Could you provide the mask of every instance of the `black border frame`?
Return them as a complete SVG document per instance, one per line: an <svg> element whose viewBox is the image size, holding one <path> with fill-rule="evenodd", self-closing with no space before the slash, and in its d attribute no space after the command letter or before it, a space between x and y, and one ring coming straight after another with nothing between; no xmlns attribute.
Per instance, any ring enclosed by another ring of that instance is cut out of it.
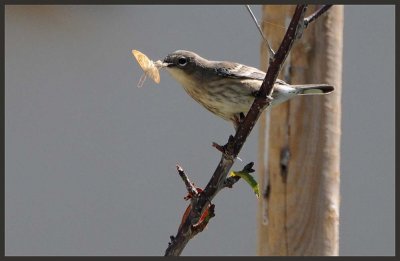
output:
<svg viewBox="0 0 400 261"><path fill-rule="evenodd" d="M2 96L0 110L3 139L1 139L1 144L3 148L3 156L1 161L3 174L0 180L0 185L2 192L0 195L0 219L1 223L0 230L1 237L0 242L0 259L15 260L23 260L27 259L34 260L54 259L59 260L69 260L73 259L92 260L97 259L106 260L139 258L152 259L161 258L163 257L137 256L5 256L5 160L5 102L5 5L59 5L61 4L74 5L100 4L105 5L140 4L152 5L153 4L186 4L293 4L297 3L293 1L279 1L275 0L265 1L249 1L227 0L194 2L181 0L169 1L160 1L149 3L149 0L121 1L87 0L83 1L75 0L59 0L55 1L47 0L38 1L32 0L15 0L13 1L5 1L1 6L1 42L2 58L0 79L2 84L1 92ZM304 257L309 258L325 260L333 258L337 258L345 260L364 260L387 259L395 260L398 253L398 245L396 241L395 246L395 256L384 257L378 256L356 256L348 257L344 256L334 257ZM394 1L383 0L379 1L365 1L357 4L388 5L395 5L396 14L395 18L396 28L396 47L399 42L399 20L397 16L400 12L400 6ZM207 256L207 259L212 258L235 260L246 258L269 259L294 258L296 257L211 257ZM396 69L396 80L399 73L398 62L399 54L396 49L395 65ZM340 4L355 4L348 1L324 1L325 3ZM397 239L399 229L399 225L396 218L395 225L395 238ZM398 158L396 153L398 146L398 140L395 138L395 150L396 162ZM397 126L400 122L396 113L394 118L396 122L395 129L398 130ZM322 1L305 1L311 4L321 4ZM395 203L396 211L396 217L398 216L398 203L397 199ZM183 257L191 259L199 259L203 257ZM399 197L399 193L396 189L395 194L395 199ZM400 109L396 102L395 107L396 112ZM396 179L395 184L398 189L399 179ZM395 172L398 173L398 168L396 163ZM399 93L395 91L396 99ZM397 87L399 81L395 81Z"/></svg>

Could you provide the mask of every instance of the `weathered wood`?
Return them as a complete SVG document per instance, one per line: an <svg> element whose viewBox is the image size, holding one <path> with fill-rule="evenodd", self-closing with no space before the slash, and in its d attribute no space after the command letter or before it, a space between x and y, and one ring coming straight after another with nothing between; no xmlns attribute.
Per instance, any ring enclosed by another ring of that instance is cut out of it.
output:
<svg viewBox="0 0 400 261"><path fill-rule="evenodd" d="M303 36L294 46L287 61L290 65L290 82L295 84L308 83L329 83L336 87L334 93L326 96L298 97L273 109L270 114L270 124L265 116L261 117L259 137L259 177L264 195L259 204L258 219L258 255L338 255L339 193L340 127L341 112L340 107L341 88L343 11L343 6L334 6L314 24L308 27ZM263 8L263 25L264 33L274 46L282 39L282 30L278 25L285 25L284 17L293 13L293 6L270 6ZM267 49L262 47L261 64L267 64Z"/></svg>

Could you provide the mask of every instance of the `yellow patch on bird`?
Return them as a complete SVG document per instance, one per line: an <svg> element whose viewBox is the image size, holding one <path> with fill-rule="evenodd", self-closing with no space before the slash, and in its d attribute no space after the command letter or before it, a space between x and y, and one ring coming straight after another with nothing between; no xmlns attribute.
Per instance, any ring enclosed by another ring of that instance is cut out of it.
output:
<svg viewBox="0 0 400 261"><path fill-rule="evenodd" d="M321 94L325 93L321 90L316 88L314 89L310 89L304 90L303 94Z"/></svg>

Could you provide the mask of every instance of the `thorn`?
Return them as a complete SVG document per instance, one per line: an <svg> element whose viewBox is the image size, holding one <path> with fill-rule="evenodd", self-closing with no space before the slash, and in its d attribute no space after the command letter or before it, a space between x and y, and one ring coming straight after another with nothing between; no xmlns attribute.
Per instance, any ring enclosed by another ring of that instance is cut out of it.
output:
<svg viewBox="0 0 400 261"><path fill-rule="evenodd" d="M226 152L225 151L225 150L224 146L222 146L214 142L212 144L213 148L214 147L219 151L222 153Z"/></svg>

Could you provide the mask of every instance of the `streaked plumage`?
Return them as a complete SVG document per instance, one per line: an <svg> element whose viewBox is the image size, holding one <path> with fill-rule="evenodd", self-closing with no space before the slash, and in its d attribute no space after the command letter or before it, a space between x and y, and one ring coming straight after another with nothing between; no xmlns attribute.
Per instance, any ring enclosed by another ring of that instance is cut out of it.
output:
<svg viewBox="0 0 400 261"><path fill-rule="evenodd" d="M237 63L224 61L210 61L190 51L178 50L168 55L163 61L167 70L175 80L177 80L191 97L211 112L224 119L233 122L235 129L239 122L241 113L246 114L250 108L266 74L266 73L256 68ZM281 80L277 79L274 88L272 106L276 105L298 95L307 95L324 94L332 92L334 88L330 85L324 84L290 85Z"/></svg>

